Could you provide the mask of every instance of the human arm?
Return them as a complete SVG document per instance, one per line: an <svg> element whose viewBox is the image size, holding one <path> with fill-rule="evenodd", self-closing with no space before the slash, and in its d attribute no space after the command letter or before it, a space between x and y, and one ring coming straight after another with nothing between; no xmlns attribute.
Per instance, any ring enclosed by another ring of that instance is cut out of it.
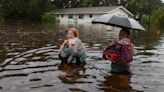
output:
<svg viewBox="0 0 164 92"><path fill-rule="evenodd" d="M59 51L61 51L65 48L64 47L68 42L68 40L64 40L64 41L60 46Z"/></svg>

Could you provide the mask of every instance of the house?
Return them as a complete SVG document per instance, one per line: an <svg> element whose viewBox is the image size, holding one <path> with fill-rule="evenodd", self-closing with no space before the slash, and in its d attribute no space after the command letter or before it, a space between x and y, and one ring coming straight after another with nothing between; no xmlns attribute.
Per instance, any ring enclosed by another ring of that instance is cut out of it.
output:
<svg viewBox="0 0 164 92"><path fill-rule="evenodd" d="M56 15L57 19L58 20L59 20L61 24L78 24L91 23L92 19L93 19L101 15L106 14L118 15L122 16L133 17L133 14L125 8L122 6L105 6L101 7L90 7L78 8L74 8L60 9L56 9L54 13Z"/></svg>

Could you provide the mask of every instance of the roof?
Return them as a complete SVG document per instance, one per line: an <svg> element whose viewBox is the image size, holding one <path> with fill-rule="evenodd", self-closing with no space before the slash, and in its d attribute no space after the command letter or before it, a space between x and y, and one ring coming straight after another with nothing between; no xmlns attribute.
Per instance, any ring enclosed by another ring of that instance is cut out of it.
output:
<svg viewBox="0 0 164 92"><path fill-rule="evenodd" d="M89 7L77 8L73 8L61 9L57 9L55 10L55 14L84 14L93 13L91 14L96 13L106 13L111 11L122 7L123 6L105 6L101 7Z"/></svg>
<svg viewBox="0 0 164 92"><path fill-rule="evenodd" d="M55 12L55 14L100 14L105 13L103 14L111 12L118 9L122 9L127 13L132 16L133 16L133 14L127 10L127 9L122 6L103 6L101 7L89 7L75 8L60 9L56 9Z"/></svg>
<svg viewBox="0 0 164 92"><path fill-rule="evenodd" d="M58 14L80 14L93 13L105 13L113 10L114 9L118 8L120 6L105 6L101 7L89 7L75 8L59 9L56 9L55 12L56 14L60 13Z"/></svg>

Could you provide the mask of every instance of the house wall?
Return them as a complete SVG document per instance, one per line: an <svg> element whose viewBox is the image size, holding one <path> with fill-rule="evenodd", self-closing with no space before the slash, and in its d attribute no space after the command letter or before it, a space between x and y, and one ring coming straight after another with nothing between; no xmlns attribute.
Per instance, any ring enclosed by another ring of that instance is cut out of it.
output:
<svg viewBox="0 0 164 92"><path fill-rule="evenodd" d="M106 14L104 13L100 13L102 14L92 14L92 17L90 17L90 14L84 14L84 16L81 20L79 17L79 15L73 15L73 18L69 18L69 15L67 14L63 15L63 18L62 15L60 15L56 18L60 21L60 24L69 25L78 25L76 24L81 25L82 24L83 25L87 25L85 26L90 25L91 25L91 21L95 18L100 16L104 14ZM108 13L112 15L119 15L129 17L130 17L132 16L123 10L121 9L117 9L115 10L105 13L107 14ZM96 25L97 27L102 29L103 27L103 30L114 30L114 32L119 33L118 31L121 29L118 28L109 26L98 24Z"/></svg>
<svg viewBox="0 0 164 92"><path fill-rule="evenodd" d="M104 14L103 13L101 14L92 14L92 18L91 19L90 14L83 14L84 16L85 17L81 19L80 20L79 15L80 14L76 15L74 13L73 18L69 18L69 15L67 14L63 15L63 18L62 15L60 15L56 18L60 21L61 24L78 24L91 23L91 21L95 18L100 16ZM119 15L129 17L130 15L123 10L121 9L117 9L110 12L106 12L112 15Z"/></svg>
<svg viewBox="0 0 164 92"><path fill-rule="evenodd" d="M65 16L64 14L62 18L62 15L58 15L57 18L57 20L59 20L61 24L76 24L76 23L80 24L87 23L91 23L92 20L97 17L101 15L104 15L102 14L82 14L83 16L83 18L79 18L79 15L73 15L73 18L69 18L69 15L65 14ZM92 17L89 16L92 15ZM80 13L80 15L81 15L81 14Z"/></svg>

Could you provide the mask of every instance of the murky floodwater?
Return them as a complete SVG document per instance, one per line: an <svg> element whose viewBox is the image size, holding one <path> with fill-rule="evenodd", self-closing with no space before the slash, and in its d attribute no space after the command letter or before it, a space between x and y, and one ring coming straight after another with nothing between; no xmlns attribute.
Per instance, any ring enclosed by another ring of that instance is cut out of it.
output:
<svg viewBox="0 0 164 92"><path fill-rule="evenodd" d="M49 26L38 24L21 24L18 23L14 24L6 24L0 26L0 92L163 92L164 88L164 33L162 32L154 31L150 32L150 37L143 33L134 32L132 38L136 45L134 60L131 67L131 73L133 74L126 75L110 74L110 63L111 62L97 59L97 58L101 57L101 52L107 43L109 41L116 38L116 32L107 31L102 27L86 25L79 25L78 28L80 31L81 38L86 48L88 58L87 59L87 64L85 67L85 71L81 71L79 76L73 78L69 78L66 83L66 81L60 79L58 75L62 72L57 68L60 64L57 54L57 49L59 45L63 41L64 31L68 26L61 25L59 26ZM149 44L149 46L145 45Z"/></svg>

